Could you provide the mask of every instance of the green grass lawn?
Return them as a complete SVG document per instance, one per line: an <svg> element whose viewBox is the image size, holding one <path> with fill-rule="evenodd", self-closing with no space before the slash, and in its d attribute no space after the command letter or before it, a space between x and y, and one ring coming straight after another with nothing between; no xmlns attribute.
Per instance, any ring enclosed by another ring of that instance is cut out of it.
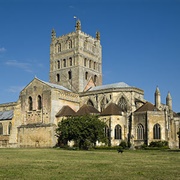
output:
<svg viewBox="0 0 180 180"><path fill-rule="evenodd" d="M117 151L113 150L106 151L101 150L89 151L79 151L56 149L0 149L0 179L19 179L17 180L26 179L48 179L77 180L81 179L104 180L137 180L143 180L147 179L158 180L180 180L180 152L171 151L147 150L132 150L126 151L122 154L118 154Z"/></svg>

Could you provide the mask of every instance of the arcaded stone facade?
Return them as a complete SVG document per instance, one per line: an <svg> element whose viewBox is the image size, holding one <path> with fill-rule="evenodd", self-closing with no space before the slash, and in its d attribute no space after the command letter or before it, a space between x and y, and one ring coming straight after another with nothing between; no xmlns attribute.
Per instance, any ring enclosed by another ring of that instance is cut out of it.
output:
<svg viewBox="0 0 180 180"><path fill-rule="evenodd" d="M57 37L54 28L52 31L50 49L50 63L49 82L43 81L35 77L21 92L17 102L4 104L0 104L0 147L52 147L57 143L57 139L55 135L55 130L59 121L69 116L88 114L98 114L100 119L108 124L104 132L109 140L109 145L114 146L118 145L123 141L130 142L133 147L145 144L149 145L153 141L168 141L171 148L177 148L179 140L177 133L180 127L180 117L172 110L172 99L170 93L168 92L165 105L161 103L161 97L159 88L157 87L155 93L155 100L154 104L146 101L144 98L144 91L138 88L130 86L122 81L114 84L102 85L102 48L100 42L100 33L96 32L95 38L81 31L81 23L77 19L75 31L71 33Z"/></svg>

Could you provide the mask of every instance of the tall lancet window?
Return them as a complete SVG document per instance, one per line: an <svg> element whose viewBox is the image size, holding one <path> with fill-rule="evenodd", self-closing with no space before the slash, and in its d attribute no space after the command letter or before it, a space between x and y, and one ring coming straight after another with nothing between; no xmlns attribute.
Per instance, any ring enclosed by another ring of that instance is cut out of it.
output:
<svg viewBox="0 0 180 180"><path fill-rule="evenodd" d="M156 139L161 139L161 128L159 124L155 124L153 128L153 138Z"/></svg>
<svg viewBox="0 0 180 180"><path fill-rule="evenodd" d="M40 95L38 95L38 110L41 110L42 108L42 99Z"/></svg>
<svg viewBox="0 0 180 180"><path fill-rule="evenodd" d="M32 111L33 109L33 101L31 95L28 100L29 107L29 111Z"/></svg>

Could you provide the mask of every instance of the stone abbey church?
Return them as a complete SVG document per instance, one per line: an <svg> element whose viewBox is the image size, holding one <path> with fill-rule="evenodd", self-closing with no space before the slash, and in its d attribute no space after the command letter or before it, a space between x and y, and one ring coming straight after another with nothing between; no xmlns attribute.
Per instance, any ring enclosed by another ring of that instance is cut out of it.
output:
<svg viewBox="0 0 180 180"><path fill-rule="evenodd" d="M159 88L155 88L155 100L154 104L149 102L144 99L144 90L130 86L122 81L114 84L102 85L102 48L100 42L100 33L96 32L95 38L85 33L81 30L81 23L77 19L75 31L68 34L57 37L54 28L52 31L50 49L50 62L49 83L35 77L21 92L17 101L12 103L0 104L0 147L52 147L57 143L57 139L55 135L55 130L59 121L66 117L89 114L97 114L102 121L106 122L107 125L104 131L110 142L110 145L114 146L119 145L121 141L131 142L132 145L137 146L144 144L149 144L153 141L168 141L171 148L178 148L178 137L177 133L180 127L180 117L172 110L172 99L170 93L167 93L166 104L161 104L161 97Z"/></svg>

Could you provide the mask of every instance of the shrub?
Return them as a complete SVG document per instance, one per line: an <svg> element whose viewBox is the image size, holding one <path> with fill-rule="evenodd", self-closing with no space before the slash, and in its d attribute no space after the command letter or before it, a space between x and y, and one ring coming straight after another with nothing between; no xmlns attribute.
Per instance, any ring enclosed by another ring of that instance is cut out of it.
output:
<svg viewBox="0 0 180 180"><path fill-rule="evenodd" d="M125 141L121 141L121 144L120 142L119 147L123 148L121 149L126 149L128 147L126 142Z"/></svg>
<svg viewBox="0 0 180 180"><path fill-rule="evenodd" d="M168 142L166 141L152 141L149 146L150 147L157 147L161 148L168 147Z"/></svg>

